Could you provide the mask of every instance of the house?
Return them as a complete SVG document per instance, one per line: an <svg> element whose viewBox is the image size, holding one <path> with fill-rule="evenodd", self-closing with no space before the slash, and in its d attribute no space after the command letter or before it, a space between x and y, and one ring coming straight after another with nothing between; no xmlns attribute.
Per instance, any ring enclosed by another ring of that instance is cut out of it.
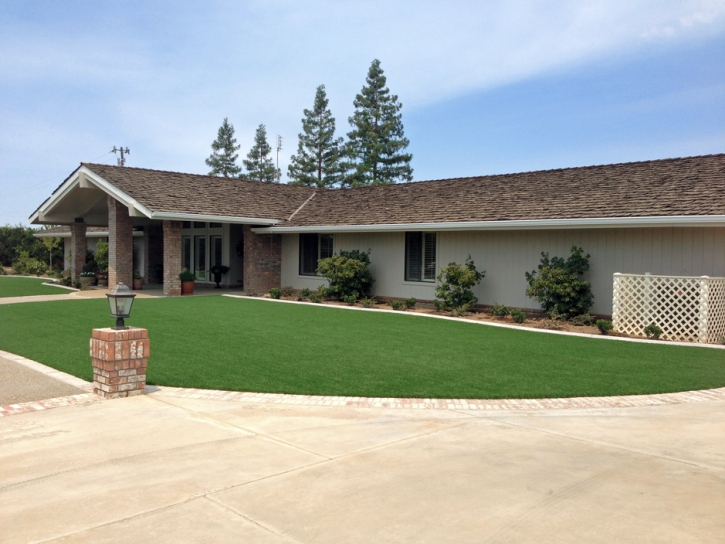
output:
<svg viewBox="0 0 725 544"><path fill-rule="evenodd" d="M614 272L698 276L725 276L725 154L410 183L340 190L328 190L144 169L82 163L30 217L31 224L66 225L71 248L85 248L93 232L106 232L109 240L109 285L131 281L136 247L136 265L148 283L162 284L166 295L180 294L178 275L183 268L194 272L198 282L211 282L209 268L219 263L231 267L222 282L228 286L242 286L245 291L260 293L274 287L316 288L325 282L315 272L318 260L341 250L370 249L371 269L376 281L372 294L381 297L433 300L437 271L448 262L464 262L468 254L487 276L474 291L480 303L535 309L536 302L526 297L525 272L537 268L542 251L566 258L572 245L582 246L591 256L588 276L596 299L592 313L612 314L612 279ZM71 274L80 273L86 253L72 250Z"/></svg>

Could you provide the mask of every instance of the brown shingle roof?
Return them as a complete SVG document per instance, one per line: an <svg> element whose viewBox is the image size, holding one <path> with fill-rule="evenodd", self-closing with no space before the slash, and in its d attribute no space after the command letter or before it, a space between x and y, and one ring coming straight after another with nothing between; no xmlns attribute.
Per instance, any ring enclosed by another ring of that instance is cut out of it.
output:
<svg viewBox="0 0 725 544"><path fill-rule="evenodd" d="M259 182L220 177L161 171L155 170L86 163L82 164L152 211L176 213L274 219L287 219L305 202L314 191L312 188Z"/></svg>
<svg viewBox="0 0 725 544"><path fill-rule="evenodd" d="M327 226L552 219L569 219L657 216L725 215L725 154L541 171L513 174L449 179L384 186L319 192L291 220L277 226Z"/></svg>

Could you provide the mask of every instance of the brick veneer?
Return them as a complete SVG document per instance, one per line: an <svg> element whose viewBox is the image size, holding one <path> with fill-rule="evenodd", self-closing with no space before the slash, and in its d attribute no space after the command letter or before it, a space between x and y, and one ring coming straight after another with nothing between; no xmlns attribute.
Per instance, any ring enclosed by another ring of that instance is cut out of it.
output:
<svg viewBox="0 0 725 544"><path fill-rule="evenodd" d="M87 245L86 238L86 223L81 219L77 219L71 226L71 278L75 280L79 279L81 273L86 262L86 249Z"/></svg>
<svg viewBox="0 0 725 544"><path fill-rule="evenodd" d="M163 221L163 293L167 296L181 296L181 282L179 276L181 272L181 259L182 245L181 241L182 225L181 221Z"/></svg>
<svg viewBox="0 0 725 544"><path fill-rule="evenodd" d="M244 225L243 232L244 255L243 274L243 288L248 293L263 293L274 287L281 288L281 255L282 249L281 234L258 234L251 232L251 225Z"/></svg>
<svg viewBox="0 0 725 544"><path fill-rule="evenodd" d="M133 278L133 230L132 221L128 213L128 208L123 204L112 197L108 195L108 226L109 230L108 271L109 288L113 288L119 281L123 281L127 286L131 287Z"/></svg>
<svg viewBox="0 0 725 544"><path fill-rule="evenodd" d="M163 228L161 224L153 224L145 227L145 235L146 239L145 248L145 261L146 265L145 276L146 283L153 284L161 284L163 281Z"/></svg>
<svg viewBox="0 0 725 544"><path fill-rule="evenodd" d="M107 398L115 398L133 396L143 394L146 382L146 373L150 348L147 329L131 328L124 330L115 330L111 328L93 329L90 347L94 377L94 393Z"/></svg>

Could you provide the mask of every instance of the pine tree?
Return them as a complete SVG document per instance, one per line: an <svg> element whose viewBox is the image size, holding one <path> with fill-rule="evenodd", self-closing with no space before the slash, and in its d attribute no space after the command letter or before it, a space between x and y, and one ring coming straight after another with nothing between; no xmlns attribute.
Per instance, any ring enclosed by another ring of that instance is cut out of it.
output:
<svg viewBox="0 0 725 544"><path fill-rule="evenodd" d="M236 163L238 156L237 152L241 146L236 145L236 140L234 137L234 126L228 123L228 119L224 118L223 124L219 127L217 138L211 145L213 151L209 158L205 160L206 164L212 168L208 175L218 175L226 177L235 177L241 172L241 168Z"/></svg>
<svg viewBox="0 0 725 544"><path fill-rule="evenodd" d="M391 95L386 85L386 79L380 66L380 61L375 59L370 66L365 85L354 101L355 111L349 121L353 129L348 135L348 142L346 149L348 175L342 184L349 186L379 185L395 183L399 180L411 182L413 170L410 165L412 154L404 153L409 143L404 134L401 110L402 106L396 95Z"/></svg>
<svg viewBox="0 0 725 544"><path fill-rule="evenodd" d="M342 150L342 138L335 138L335 121L328 107L329 102L327 98L324 84L317 88L312 111L305 108L302 123L304 132L299 134L299 141L297 154L291 157L288 172L292 184L323 187L332 187L341 181L341 167L340 162Z"/></svg>
<svg viewBox="0 0 725 544"><path fill-rule="evenodd" d="M256 131L255 136L254 145L243 162L247 171L246 178L258 181L269 182L278 182L278 172L271 157L271 148L267 141L266 128L264 124L260 124Z"/></svg>

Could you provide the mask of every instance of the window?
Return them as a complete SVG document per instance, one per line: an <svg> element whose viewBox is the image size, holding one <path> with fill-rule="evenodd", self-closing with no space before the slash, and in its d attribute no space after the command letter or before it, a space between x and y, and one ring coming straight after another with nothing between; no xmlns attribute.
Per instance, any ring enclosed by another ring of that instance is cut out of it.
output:
<svg viewBox="0 0 725 544"><path fill-rule="evenodd" d="M187 236L182 236L182 269L189 271L191 270L191 237Z"/></svg>
<svg viewBox="0 0 725 544"><path fill-rule="evenodd" d="M182 221L182 229L187 229L191 228L191 222L189 221Z"/></svg>
<svg viewBox="0 0 725 544"><path fill-rule="evenodd" d="M218 266L222 266L223 245L222 240L222 236L213 235L215 236L210 236L210 255L211 267Z"/></svg>
<svg viewBox="0 0 725 544"><path fill-rule="evenodd" d="M206 248L207 236L194 236L194 271L197 280L204 281L206 280Z"/></svg>
<svg viewBox="0 0 725 544"><path fill-rule="evenodd" d="M316 275L316 271L318 266L318 260L328 258L333 255L333 236L330 234L300 234L299 275Z"/></svg>
<svg viewBox="0 0 725 544"><path fill-rule="evenodd" d="M205 229L207 225L205 222L194 222L192 226L196 229Z"/></svg>
<svg viewBox="0 0 725 544"><path fill-rule="evenodd" d="M223 224L219 222L212 222L210 223L209 224L209 228L213 228L211 229L218 228L222 228Z"/></svg>
<svg viewBox="0 0 725 544"><path fill-rule="evenodd" d="M405 281L435 282L436 273L436 233L418 232L406 232L405 273Z"/></svg>

